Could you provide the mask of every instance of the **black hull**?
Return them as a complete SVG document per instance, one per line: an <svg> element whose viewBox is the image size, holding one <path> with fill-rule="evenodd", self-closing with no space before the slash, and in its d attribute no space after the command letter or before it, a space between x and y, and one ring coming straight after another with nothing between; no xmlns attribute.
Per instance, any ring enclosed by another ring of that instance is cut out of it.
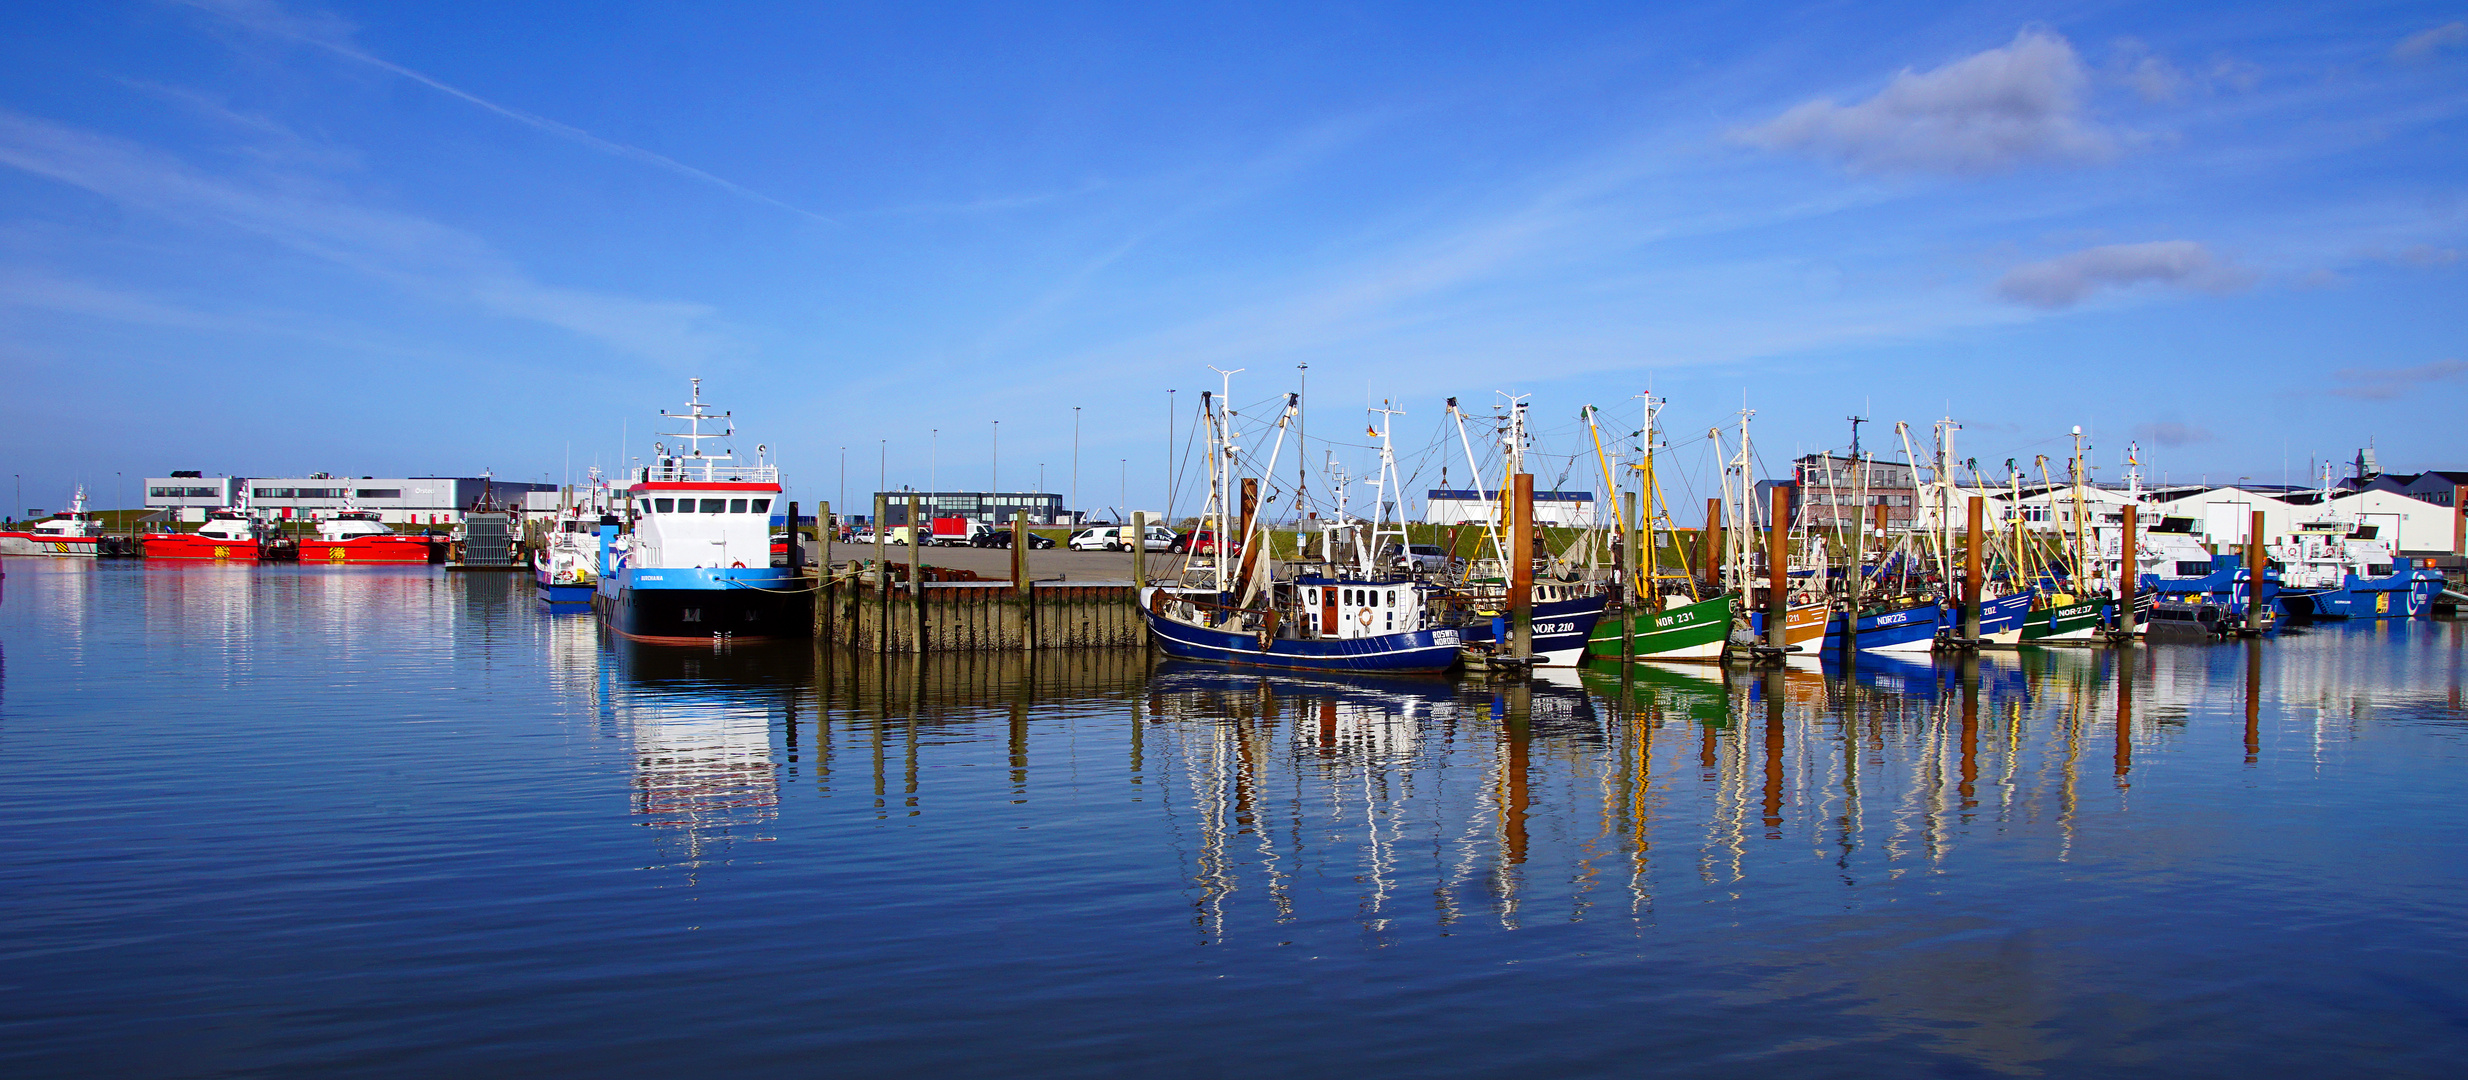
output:
<svg viewBox="0 0 2468 1080"><path fill-rule="evenodd" d="M760 640L810 637L813 631L811 592L777 592L751 588L703 589L649 589L633 588L602 595L595 601L612 630L626 637L646 642L705 643L715 640Z"/></svg>

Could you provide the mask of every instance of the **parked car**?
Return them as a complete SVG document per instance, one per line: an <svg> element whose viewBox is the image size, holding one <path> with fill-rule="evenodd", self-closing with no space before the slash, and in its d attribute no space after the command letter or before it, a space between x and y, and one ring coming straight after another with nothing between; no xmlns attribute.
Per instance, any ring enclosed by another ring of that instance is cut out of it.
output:
<svg viewBox="0 0 2468 1080"><path fill-rule="evenodd" d="M1107 525L1084 529L1070 537L1069 547L1073 550L1129 551L1133 542L1135 527L1126 525ZM1162 525L1149 525L1146 530L1144 545L1150 551L1171 551L1177 539L1174 531Z"/></svg>
<svg viewBox="0 0 2468 1080"><path fill-rule="evenodd" d="M1411 571L1445 571L1451 569L1455 561L1443 548L1433 545L1410 545L1400 553L1393 544L1386 549L1384 562L1392 568Z"/></svg>
<svg viewBox="0 0 2468 1080"><path fill-rule="evenodd" d="M1178 534L1168 549L1173 552L1197 555L1215 555L1217 546L1214 530L1186 530ZM1239 553L1240 544L1228 544L1228 553Z"/></svg>
<svg viewBox="0 0 2468 1080"><path fill-rule="evenodd" d="M972 546L1009 549L1012 545L1012 531L1006 528L989 530L972 540ZM1056 540L1031 532L1026 534L1028 539L1028 546L1031 550L1055 548Z"/></svg>

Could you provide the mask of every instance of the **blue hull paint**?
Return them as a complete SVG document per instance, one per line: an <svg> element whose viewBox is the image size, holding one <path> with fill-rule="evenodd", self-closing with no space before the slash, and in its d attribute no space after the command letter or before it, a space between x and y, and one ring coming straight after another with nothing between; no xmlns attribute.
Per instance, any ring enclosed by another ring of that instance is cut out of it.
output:
<svg viewBox="0 0 2468 1080"><path fill-rule="evenodd" d="M2292 617L2316 619L2365 619L2410 618L2428 614L2446 584L2441 575L2434 571L2414 568L2376 579L2347 574L2342 588L2326 592L2281 592L2280 601Z"/></svg>
<svg viewBox="0 0 2468 1080"><path fill-rule="evenodd" d="M541 602L553 605L585 605L591 602L596 592L596 584L551 584L546 573L535 568L535 593Z"/></svg>
<svg viewBox="0 0 2468 1080"><path fill-rule="evenodd" d="M1985 637L2003 632L2019 630L2029 615L2031 608L2032 594L2026 591L1993 598L1983 602L1980 624L1980 635ZM1940 625L1946 632L1958 635L1962 632L1962 606L1957 604L1941 607Z"/></svg>
<svg viewBox="0 0 2468 1080"><path fill-rule="evenodd" d="M1942 607L1932 603L1891 612L1862 616L1858 625L1858 650L1863 652L1910 646L1934 639L1941 617ZM1829 620L1823 647L1828 652L1842 652L1848 639L1847 614L1838 612Z"/></svg>
<svg viewBox="0 0 2468 1080"><path fill-rule="evenodd" d="M1609 601L1607 595L1537 604L1534 609L1532 647L1536 655L1575 652L1580 656ZM1457 627L1466 644L1488 644L1494 641L1493 626L1486 621Z"/></svg>
<svg viewBox="0 0 2468 1080"><path fill-rule="evenodd" d="M1143 610L1152 639L1164 654L1179 659L1296 670L1403 673L1435 673L1456 665L1462 637L1453 627L1352 639L1306 640L1273 638L1263 650L1255 633L1195 626Z"/></svg>

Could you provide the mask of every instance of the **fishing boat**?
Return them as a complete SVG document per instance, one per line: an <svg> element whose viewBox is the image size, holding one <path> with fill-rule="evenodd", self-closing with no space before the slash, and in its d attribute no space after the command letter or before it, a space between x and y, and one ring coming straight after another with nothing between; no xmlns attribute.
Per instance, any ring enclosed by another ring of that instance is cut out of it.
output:
<svg viewBox="0 0 2468 1080"><path fill-rule="evenodd" d="M1571 668L1583 665L1590 641L1610 603L1613 582L1587 576L1578 567L1574 544L1569 551L1550 557L1542 575L1529 586L1530 620L1528 665L1535 668ZM1476 564L1492 568L1492 577L1466 580L1440 592L1441 625L1456 626L1469 653L1484 658L1498 652L1510 631L1508 582L1511 557L1495 523L1486 523L1485 540L1492 557ZM1515 474L1525 471L1524 456L1527 448L1526 403L1512 399L1502 430L1501 508L1505 511ZM1464 432L1464 415L1451 398L1447 410L1457 425L1474 477L1482 477Z"/></svg>
<svg viewBox="0 0 2468 1080"><path fill-rule="evenodd" d="M633 516L632 529L608 543L605 571L598 575L592 604L606 625L618 635L643 642L711 644L809 636L812 632L812 592L797 569L771 566L768 525L772 506L782 491L776 467L759 460L768 448L757 447L757 465L734 465L733 450L706 453L703 443L735 435L729 412L714 413L700 397L700 378L696 378L685 413L661 413L687 429L663 434L686 441L674 454L666 444L655 444L654 464L634 469L627 490Z"/></svg>
<svg viewBox="0 0 2468 1080"><path fill-rule="evenodd" d="M604 550L614 541L620 521L611 508L596 467L592 471L591 494L587 501L562 508L550 523L544 540L533 552L535 594L540 601L553 606L589 603L595 593Z"/></svg>
<svg viewBox="0 0 2468 1080"><path fill-rule="evenodd" d="M426 536L398 534L386 525L376 511L348 507L317 523L317 536L298 540L299 557L304 563L343 564L387 563L391 564L440 562L444 551Z"/></svg>
<svg viewBox="0 0 2468 1080"><path fill-rule="evenodd" d="M0 555L67 557L96 557L101 539L100 528L87 514L85 489L81 486L75 489L70 509L36 524L24 531L0 531Z"/></svg>
<svg viewBox="0 0 2468 1080"><path fill-rule="evenodd" d="M1631 657L1644 660L1719 661L1736 622L1736 597L1727 593L1698 599L1695 575L1684 566L1667 575L1661 565L1659 538L1673 533L1655 470L1654 455L1661 442L1657 422L1664 400L1646 393L1636 468L1641 478L1634 504L1642 516L1641 542L1631 557L1633 567L1624 591L1630 599L1620 611L1595 624L1585 646L1589 655L1611 660ZM1620 488L1601 442L1592 407L1588 406L1587 421L1616 523L1629 520L1620 505Z"/></svg>
<svg viewBox="0 0 2468 1080"><path fill-rule="evenodd" d="M1442 672L1456 665L1465 640L1459 627L1439 624L1443 588L1381 566L1374 556L1380 549L1378 526L1352 566L1332 560L1325 573L1305 573L1283 582L1274 582L1264 523L1239 472L1243 455L1224 393L1230 391L1230 371L1221 392L1202 392L1201 410L1210 446L1208 504L1201 521L1217 535L1241 535L1240 549L1220 543L1207 559L1187 562L1180 583L1147 587L1140 596L1142 614L1153 642L1170 658L1244 666L1399 674ZM1289 394L1274 428L1275 441L1261 475L1272 476L1288 430L1299 408L1299 395ZM1395 461L1383 438L1383 485L1389 484Z"/></svg>

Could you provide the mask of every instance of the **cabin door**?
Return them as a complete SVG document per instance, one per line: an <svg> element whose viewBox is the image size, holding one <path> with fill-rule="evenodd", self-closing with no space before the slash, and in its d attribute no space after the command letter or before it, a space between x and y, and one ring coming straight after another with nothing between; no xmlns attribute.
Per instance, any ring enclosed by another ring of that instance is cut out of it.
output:
<svg viewBox="0 0 2468 1080"><path fill-rule="evenodd" d="M1320 590L1322 602L1321 636L1326 637L1337 637L1339 623L1338 590L1332 587L1324 587Z"/></svg>

